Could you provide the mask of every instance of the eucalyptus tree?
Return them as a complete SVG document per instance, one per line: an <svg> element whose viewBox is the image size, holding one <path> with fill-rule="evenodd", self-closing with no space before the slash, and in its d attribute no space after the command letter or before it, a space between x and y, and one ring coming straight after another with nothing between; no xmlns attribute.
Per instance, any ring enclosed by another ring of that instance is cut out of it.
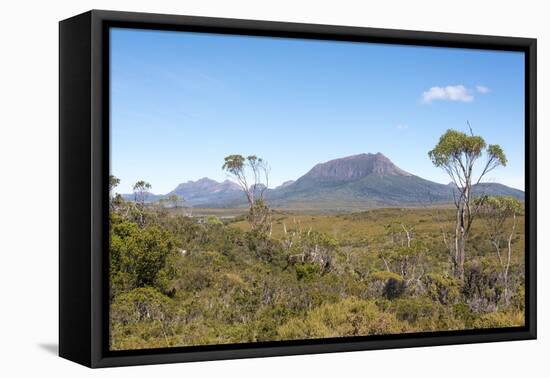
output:
<svg viewBox="0 0 550 378"><path fill-rule="evenodd" d="M152 187L150 183L145 181L141 180L135 183L133 187L134 194L135 208L137 220L140 226L144 226L145 222L144 214L145 212L145 202L147 198Z"/></svg>
<svg viewBox="0 0 550 378"><path fill-rule="evenodd" d="M113 191L120 183L120 179L113 175L110 175L109 178L109 193L111 196Z"/></svg>
<svg viewBox="0 0 550 378"><path fill-rule="evenodd" d="M465 244L479 210L481 203L474 204L472 189L474 185L479 184L488 173L500 166L505 166L507 162L504 152L499 145L488 145L482 137L474 135L470 128L470 136L462 132L449 129L441 136L437 145L428 154L432 162L435 166L443 169L450 177L454 186L454 202L456 209L456 217L454 241L451 257L455 276L462 280L464 276ZM485 155L485 161L479 161Z"/></svg>
<svg viewBox="0 0 550 378"><path fill-rule="evenodd" d="M143 207L152 187L150 183L146 182L147 181L140 180L135 183L133 187L134 197L135 202L141 204Z"/></svg>
<svg viewBox="0 0 550 378"><path fill-rule="evenodd" d="M180 196L176 194L171 194L167 199L173 206L173 207L177 209L178 207L178 203L181 201L183 201L183 198Z"/></svg>
<svg viewBox="0 0 550 378"><path fill-rule="evenodd" d="M269 184L269 166L265 160L254 155L245 157L241 155L235 154L224 158L223 170L230 174L246 196L247 201L249 208L249 218L252 229L266 231L269 227L269 220L270 210L264 200L264 194Z"/></svg>
<svg viewBox="0 0 550 378"><path fill-rule="evenodd" d="M123 200L121 195L119 194L115 194L114 191L116 187L120 184L120 179L113 175L109 175L109 203L111 210L115 210L122 204Z"/></svg>

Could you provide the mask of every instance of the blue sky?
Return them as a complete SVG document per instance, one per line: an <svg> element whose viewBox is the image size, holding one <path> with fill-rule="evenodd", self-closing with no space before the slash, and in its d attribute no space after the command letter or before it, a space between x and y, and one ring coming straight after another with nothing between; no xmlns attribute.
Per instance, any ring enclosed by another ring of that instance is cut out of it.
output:
<svg viewBox="0 0 550 378"><path fill-rule="evenodd" d="M341 42L123 29L111 29L111 172L122 180L118 192L130 192L133 182L142 179L152 183L154 193L167 193L179 183L204 177L220 180L228 178L221 169L224 157L230 154L256 154L267 160L271 167L270 187L300 177L317 163L355 154L382 152L401 168L423 178L442 183L450 182L444 172L432 165L426 154L448 128L468 131L467 122L490 144L501 144L510 163L490 173L485 179L524 189L524 62L523 53Z"/></svg>

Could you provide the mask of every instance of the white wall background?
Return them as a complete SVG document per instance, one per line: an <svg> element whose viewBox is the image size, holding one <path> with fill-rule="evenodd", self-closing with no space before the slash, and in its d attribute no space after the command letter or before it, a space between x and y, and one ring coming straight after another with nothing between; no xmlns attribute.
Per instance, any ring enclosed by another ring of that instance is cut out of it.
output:
<svg viewBox="0 0 550 378"><path fill-rule="evenodd" d="M546 255L550 241L544 237L549 228L550 201L543 196L550 181L545 168L550 159L550 152L543 150L550 142L550 135L546 125L549 115L547 108L550 75L544 69L550 65L550 29L544 1L495 1L387 0L381 1L259 0L186 0L156 1L132 0L30 1L21 0L2 2L2 19L0 23L0 94L1 98L0 119L0 301L0 376L7 377L52 375L64 377L96 376L121 377L215 376L230 377L358 376L455 377L474 376L497 377L542 376L549 373L550 330L545 318L549 311L548 291L550 271L549 259ZM539 205L539 341L531 341L302 356L95 370L86 369L56 356L57 341L58 153L58 21L93 8L195 15L422 30L534 37L538 38Z"/></svg>

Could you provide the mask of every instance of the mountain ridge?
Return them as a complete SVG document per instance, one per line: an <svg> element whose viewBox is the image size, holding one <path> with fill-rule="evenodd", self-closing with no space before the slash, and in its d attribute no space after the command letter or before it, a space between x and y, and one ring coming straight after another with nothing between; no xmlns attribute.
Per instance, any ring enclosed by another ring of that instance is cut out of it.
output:
<svg viewBox="0 0 550 378"><path fill-rule="evenodd" d="M266 201L273 207L299 207L311 204L325 208L335 207L340 208L426 205L452 202L454 186L447 184L441 184L427 180L401 169L380 152L375 154L367 153L348 156L317 164L295 181L289 180L275 188L265 190ZM176 194L183 197L188 205L199 207L238 207L246 205L246 200L240 187L235 183L227 179L221 182L204 177L195 181L190 180L177 185L175 189L164 195L151 195L150 202ZM523 200L525 192L497 183L481 183L473 187L474 194L479 193L490 195L508 195ZM127 199L132 199L134 195L125 195Z"/></svg>

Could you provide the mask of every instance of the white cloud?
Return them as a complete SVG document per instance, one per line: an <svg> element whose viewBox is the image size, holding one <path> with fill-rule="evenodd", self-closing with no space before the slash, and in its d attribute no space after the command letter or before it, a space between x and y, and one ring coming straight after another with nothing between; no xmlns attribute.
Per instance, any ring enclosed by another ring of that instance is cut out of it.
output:
<svg viewBox="0 0 550 378"><path fill-rule="evenodd" d="M490 92L491 91L490 88L487 87L482 85L477 85L476 87L476 91L482 94L485 94Z"/></svg>
<svg viewBox="0 0 550 378"><path fill-rule="evenodd" d="M399 124L395 127L400 130L408 129L409 126L406 124Z"/></svg>
<svg viewBox="0 0 550 378"><path fill-rule="evenodd" d="M463 85L456 85L452 86L439 87L439 86L432 87L427 91L423 92L422 97L422 103L428 104L436 100L456 101L463 102L469 102L473 101L474 97L467 88Z"/></svg>

